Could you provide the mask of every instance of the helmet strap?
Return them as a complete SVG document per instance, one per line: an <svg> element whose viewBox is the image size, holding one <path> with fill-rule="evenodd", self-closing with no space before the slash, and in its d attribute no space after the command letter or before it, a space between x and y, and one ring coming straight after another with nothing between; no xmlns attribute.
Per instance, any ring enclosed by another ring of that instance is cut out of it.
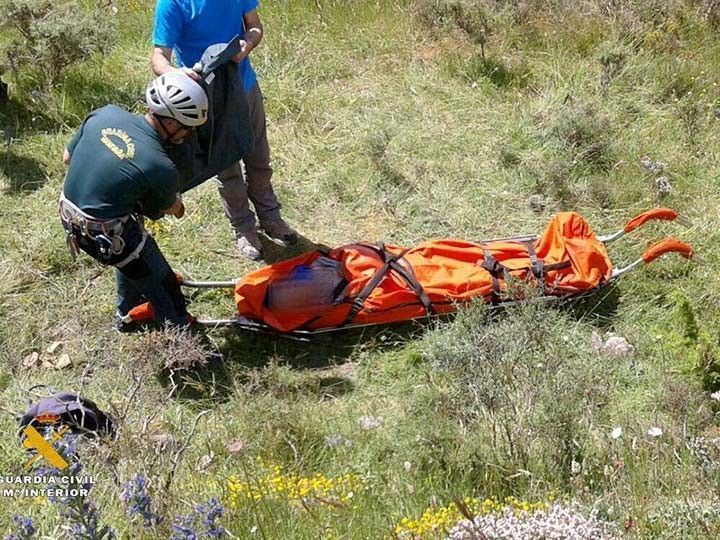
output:
<svg viewBox="0 0 720 540"><path fill-rule="evenodd" d="M172 140L179 131L187 128L178 122L178 124L181 126L171 133L163 123L163 119L173 119L168 117L160 116L154 113L152 113L157 123L160 127L165 137L164 142L171 142Z"/></svg>

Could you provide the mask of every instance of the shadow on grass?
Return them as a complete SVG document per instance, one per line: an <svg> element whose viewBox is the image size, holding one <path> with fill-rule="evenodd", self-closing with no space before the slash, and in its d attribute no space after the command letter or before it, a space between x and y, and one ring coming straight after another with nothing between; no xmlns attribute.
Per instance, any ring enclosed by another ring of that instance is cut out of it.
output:
<svg viewBox="0 0 720 540"><path fill-rule="evenodd" d="M560 306L574 318L588 323L600 329L604 329L608 328L612 325L618 309L621 292L616 283L602 288L589 295L573 300L569 300L565 302L561 302Z"/></svg>
<svg viewBox="0 0 720 540"><path fill-rule="evenodd" d="M0 174L6 178L6 183L5 190L7 194L18 195L30 193L44 186L48 182L48 177L44 168L38 160L23 156L19 156L8 150L0 153Z"/></svg>
<svg viewBox="0 0 720 540"><path fill-rule="evenodd" d="M472 82L479 82L485 79L497 88L524 88L528 86L531 75L530 71L525 65L511 66L499 58L475 56L469 59L460 57L451 59L448 64L451 75Z"/></svg>
<svg viewBox="0 0 720 540"><path fill-rule="evenodd" d="M158 382L176 399L180 401L220 404L230 400L234 381L221 355L214 354L209 357L207 364L193 368L172 371L164 368L157 376Z"/></svg>
<svg viewBox="0 0 720 540"><path fill-rule="evenodd" d="M380 351L398 346L418 337L427 329L430 323L425 320L386 325L374 325L340 330L314 335L306 341L300 341L278 335L243 332L230 329L223 331L225 341L220 350L226 362L239 364L246 367L256 368L265 366L273 359L278 360L293 369L302 370L317 370L340 365L348 361L357 353L368 350Z"/></svg>
<svg viewBox="0 0 720 540"><path fill-rule="evenodd" d="M440 320L451 321L456 314L450 313L439 318L423 319L394 324L366 326L318 334L303 342L276 334L265 334L228 328L217 333L220 343L213 358L200 368L175 373L172 377L167 372L162 375L161 382L168 389L176 385L175 398L182 400L221 402L228 400L233 389L248 382L253 371L267 367L272 361L291 369L316 374L282 391L283 395L299 392L316 395L322 398L337 397L355 391L354 381L335 372L322 373L322 370L343 365L363 351L380 352L402 346L419 338ZM603 329L611 326L618 307L620 290L615 284L580 298L561 300L553 305L578 319ZM488 322L498 317L509 316L505 309L494 309ZM277 389L267 388L271 392Z"/></svg>

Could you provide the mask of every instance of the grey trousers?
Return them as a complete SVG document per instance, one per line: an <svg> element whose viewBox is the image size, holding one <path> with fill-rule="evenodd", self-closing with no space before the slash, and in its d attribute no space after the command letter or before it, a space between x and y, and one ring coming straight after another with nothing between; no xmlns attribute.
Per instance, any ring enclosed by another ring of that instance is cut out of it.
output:
<svg viewBox="0 0 720 540"><path fill-rule="evenodd" d="M267 137L266 120L262 93L257 83L247 94L254 139L254 149L251 155L217 175L218 190L222 198L224 210L236 235L255 227L255 216L250 208L249 201L252 201L260 222L280 219L280 204L274 192L271 182L273 171L270 164L270 150Z"/></svg>

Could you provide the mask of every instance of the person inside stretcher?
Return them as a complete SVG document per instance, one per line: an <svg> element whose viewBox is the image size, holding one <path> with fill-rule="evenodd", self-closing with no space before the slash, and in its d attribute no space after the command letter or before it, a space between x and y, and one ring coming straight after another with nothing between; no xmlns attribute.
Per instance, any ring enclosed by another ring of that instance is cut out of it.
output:
<svg viewBox="0 0 720 540"><path fill-rule="evenodd" d="M330 306L343 300L344 291L348 284L343 275L341 263L328 257L321 256L308 264L301 264L292 269L287 276L273 281L268 287L266 296L268 309L281 312L293 313Z"/></svg>

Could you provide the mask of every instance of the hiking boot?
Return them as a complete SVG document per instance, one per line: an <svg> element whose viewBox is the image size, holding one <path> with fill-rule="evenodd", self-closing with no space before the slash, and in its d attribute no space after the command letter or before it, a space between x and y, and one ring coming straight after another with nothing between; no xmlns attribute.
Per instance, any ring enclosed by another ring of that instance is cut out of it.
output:
<svg viewBox="0 0 720 540"><path fill-rule="evenodd" d="M254 229L237 233L236 242L237 250L242 257L255 261L261 260L263 256L261 243L258 237L257 233Z"/></svg>
<svg viewBox="0 0 720 540"><path fill-rule="evenodd" d="M298 239L298 235L283 219L278 219L274 220L262 221L261 226L266 235L271 238L279 241L287 245L293 245L297 243Z"/></svg>

